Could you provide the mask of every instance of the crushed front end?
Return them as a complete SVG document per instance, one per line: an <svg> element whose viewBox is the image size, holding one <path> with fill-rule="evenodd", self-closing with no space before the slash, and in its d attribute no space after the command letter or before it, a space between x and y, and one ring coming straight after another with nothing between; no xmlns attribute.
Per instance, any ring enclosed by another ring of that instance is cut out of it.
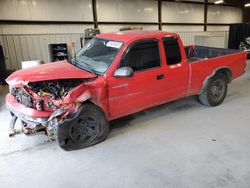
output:
<svg viewBox="0 0 250 188"><path fill-rule="evenodd" d="M12 119L10 124L9 133L10 137L23 133L28 134L33 134L37 132L44 131L46 135L53 136L58 125L65 119L75 114L81 105L81 101L86 100L89 96L88 92L84 83L89 81L91 79L64 79L62 80L54 80L31 82L21 85L20 84L16 86L10 85L10 93L6 97L6 105L12 116ZM21 129L16 129L15 126L17 119L21 119Z"/></svg>

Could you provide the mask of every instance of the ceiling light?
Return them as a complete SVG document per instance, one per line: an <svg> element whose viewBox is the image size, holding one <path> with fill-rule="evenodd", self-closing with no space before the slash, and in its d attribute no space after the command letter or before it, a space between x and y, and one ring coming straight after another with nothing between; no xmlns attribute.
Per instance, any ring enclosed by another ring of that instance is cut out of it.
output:
<svg viewBox="0 0 250 188"><path fill-rule="evenodd" d="M213 3L218 4L224 3L224 0L218 0Z"/></svg>
<svg viewBox="0 0 250 188"><path fill-rule="evenodd" d="M250 3L248 3L243 6L247 7L250 7Z"/></svg>

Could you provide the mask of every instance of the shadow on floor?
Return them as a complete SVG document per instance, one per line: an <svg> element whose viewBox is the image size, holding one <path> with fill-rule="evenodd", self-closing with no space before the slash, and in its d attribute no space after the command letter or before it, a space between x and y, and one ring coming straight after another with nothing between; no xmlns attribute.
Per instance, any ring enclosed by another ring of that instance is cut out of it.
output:
<svg viewBox="0 0 250 188"><path fill-rule="evenodd" d="M137 120L141 123L145 122L162 117L166 118L170 114L179 112L183 111L187 111L193 108L198 108L205 107L199 103L197 99L197 96L191 96L186 98L175 101L158 106L130 115L114 120L110 122L111 131L119 132L121 133L120 134L125 131L126 128L130 127L132 121ZM119 134L119 133L117 134L112 134L111 137L116 136ZM137 124L132 126L137 127ZM120 131L123 130L125 130L124 131Z"/></svg>

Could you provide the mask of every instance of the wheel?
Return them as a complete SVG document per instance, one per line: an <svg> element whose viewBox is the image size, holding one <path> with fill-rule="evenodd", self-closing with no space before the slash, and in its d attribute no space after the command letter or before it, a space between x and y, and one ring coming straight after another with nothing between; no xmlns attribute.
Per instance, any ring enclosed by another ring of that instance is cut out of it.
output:
<svg viewBox="0 0 250 188"><path fill-rule="evenodd" d="M61 148L68 151L71 150L82 149L96 144L106 139L109 132L109 124L103 111L96 106L90 103L86 103L80 108L74 117L70 119L66 119L63 123L58 126L57 133L57 139L59 144Z"/></svg>
<svg viewBox="0 0 250 188"><path fill-rule="evenodd" d="M226 96L227 92L228 85L227 78L222 74L216 74L216 75L209 79L202 91L203 92L199 95L199 99L201 103L207 106L217 106L221 104L224 100Z"/></svg>

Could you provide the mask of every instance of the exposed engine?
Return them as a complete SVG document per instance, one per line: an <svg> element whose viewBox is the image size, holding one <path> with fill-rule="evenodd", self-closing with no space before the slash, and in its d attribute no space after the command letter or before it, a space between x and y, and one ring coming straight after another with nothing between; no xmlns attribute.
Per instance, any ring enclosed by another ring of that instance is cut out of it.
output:
<svg viewBox="0 0 250 188"><path fill-rule="evenodd" d="M30 83L26 86L22 87L15 87L11 88L11 94L15 97L16 101L22 104L27 107L32 108L38 111L53 112L48 119L43 121L42 118L38 123L32 124L33 119L25 121L22 116L21 119L22 125L22 129L17 131L15 128L15 123L17 119L17 115L13 115L13 118L10 129L10 136L13 136L17 134L23 133L28 134L32 134L36 132L45 130L47 135L53 135L53 126L57 124L57 120L54 118L66 112L70 112L75 110L75 104L67 104L68 110L63 109L65 106L61 109L55 105L53 100L61 99L67 95L70 91L80 85L84 82L90 81L90 79L85 80L77 79L68 79L66 80L60 80L42 81Z"/></svg>
<svg viewBox="0 0 250 188"><path fill-rule="evenodd" d="M32 108L33 106L33 99L26 91L21 88L12 88L11 93L15 98L17 101L18 102L28 107Z"/></svg>
<svg viewBox="0 0 250 188"><path fill-rule="evenodd" d="M54 104L50 99L54 100L61 99L67 95L69 91L78 86L83 82L83 80L75 79L68 79L66 80L61 80L43 81L30 83L29 82L28 87L21 88L15 87L11 89L11 94L15 97L16 101L22 104L27 107L35 109L41 111L45 110L46 111L52 111L56 110L56 108ZM38 95L40 97L34 97L30 91L32 91Z"/></svg>
<svg viewBox="0 0 250 188"><path fill-rule="evenodd" d="M32 91L39 95L40 96L44 96L48 95L53 99L60 99L68 94L69 91L74 88L78 86L82 83L82 81L78 79L70 79L68 80L60 80L44 81L29 83L28 85Z"/></svg>

